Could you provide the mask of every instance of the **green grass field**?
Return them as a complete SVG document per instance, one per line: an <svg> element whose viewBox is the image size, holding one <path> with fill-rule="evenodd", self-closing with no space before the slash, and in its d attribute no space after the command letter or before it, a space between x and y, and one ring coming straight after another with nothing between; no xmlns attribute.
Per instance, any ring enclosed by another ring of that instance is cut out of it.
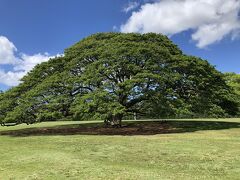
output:
<svg viewBox="0 0 240 180"><path fill-rule="evenodd" d="M170 179L215 179L240 180L240 119L205 119L203 120L170 120L166 122L156 121L148 121L126 122L124 127L120 129L116 129L102 128L100 122L53 122L30 125L22 125L11 127L0 127L0 180L11 179L78 179L135 179L139 180Z"/></svg>

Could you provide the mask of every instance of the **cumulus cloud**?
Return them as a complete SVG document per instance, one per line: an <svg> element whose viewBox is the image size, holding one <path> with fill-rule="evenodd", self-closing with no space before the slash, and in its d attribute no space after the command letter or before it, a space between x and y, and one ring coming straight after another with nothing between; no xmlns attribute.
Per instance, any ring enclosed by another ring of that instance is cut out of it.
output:
<svg viewBox="0 0 240 180"><path fill-rule="evenodd" d="M40 53L32 55L22 54L21 53L21 57L19 61L15 64L14 69L16 71L23 71L27 72L31 70L34 66L43 62L45 62L49 60L49 59L53 57L51 56L47 53L42 54Z"/></svg>
<svg viewBox="0 0 240 180"><path fill-rule="evenodd" d="M41 54L42 53L32 55L28 55L23 53L18 53L16 48L13 43L3 36L0 36L0 65L2 64L3 65L7 65L12 67L12 71L6 71L0 66L0 83L1 83L8 86L15 86L19 84L20 83L20 79L30 71L36 65L42 62L48 61L51 58L55 57L55 56L51 56L47 53ZM60 56L59 54L56 56Z"/></svg>
<svg viewBox="0 0 240 180"><path fill-rule="evenodd" d="M15 62L16 60L15 56L14 54L17 50L13 43L9 41L6 37L2 36L0 36L0 64L11 64Z"/></svg>
<svg viewBox="0 0 240 180"><path fill-rule="evenodd" d="M152 3L147 3L141 6L141 7L138 11L134 11L131 16L126 23L121 26L121 32L138 32L143 33L152 32L161 33L165 34L169 36L189 30L193 30L192 39L197 42L197 47L202 48L221 40L228 35L235 39L236 34L239 34L240 26L239 14L240 8L240 0L180 0L162 0L160 1L156 1Z"/></svg>
<svg viewBox="0 0 240 180"><path fill-rule="evenodd" d="M1 83L8 86L15 86L19 84L20 83L20 79L27 73L25 71L21 71L15 72L11 71L5 72L5 71L0 69L0 83Z"/></svg>
<svg viewBox="0 0 240 180"><path fill-rule="evenodd" d="M137 8L140 4L138 2L132 1L133 2L129 2L123 9L123 11L127 13Z"/></svg>

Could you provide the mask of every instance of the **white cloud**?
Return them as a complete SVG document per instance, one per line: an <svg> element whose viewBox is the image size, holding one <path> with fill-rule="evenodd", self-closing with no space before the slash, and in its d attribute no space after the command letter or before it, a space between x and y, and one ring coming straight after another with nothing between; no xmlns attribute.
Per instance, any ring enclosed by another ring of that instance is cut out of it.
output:
<svg viewBox="0 0 240 180"><path fill-rule="evenodd" d="M140 4L138 2L132 1L134 2L129 2L123 9L123 11L127 13L137 8Z"/></svg>
<svg viewBox="0 0 240 180"><path fill-rule="evenodd" d="M0 70L0 83L1 83L8 86L15 86L19 84L20 83L20 79L25 75L25 72L23 71L14 72L10 71L6 72L2 70Z"/></svg>
<svg viewBox="0 0 240 180"><path fill-rule="evenodd" d="M15 56L14 54L17 50L13 43L9 41L6 37L2 36L0 36L0 64L7 64L11 63L11 64L15 62L16 60Z"/></svg>
<svg viewBox="0 0 240 180"><path fill-rule="evenodd" d="M232 35L232 39L235 38L236 34L239 34L240 26L240 21L238 16L240 9L240 0L163 0L152 3L147 3L141 6L140 10L133 12L131 16L126 23L121 26L121 32L137 32L144 33L151 32L162 33L170 36L188 30L193 30L192 39L196 41L199 48L202 48L221 40L228 35Z"/></svg>
<svg viewBox="0 0 240 180"><path fill-rule="evenodd" d="M6 71L2 69L0 69L0 83L1 83L8 86L15 86L19 84L20 83L20 79L25 75L38 64L42 62L48 61L51 58L55 57L55 56L51 56L47 53L42 54L40 53L32 55L28 55L23 53L18 53L19 57L18 58L15 54L17 53L17 49L12 42L9 41L6 37L0 36L0 65L3 64L7 65L12 66L12 70L10 71ZM62 55L57 54L56 56L60 56Z"/></svg>
<svg viewBox="0 0 240 180"><path fill-rule="evenodd" d="M40 53L32 55L22 54L20 59L16 65L14 66L14 70L17 71L25 71L27 72L31 70L34 66L43 62L45 62L49 60L49 59L53 57L51 56L47 53L42 54Z"/></svg>

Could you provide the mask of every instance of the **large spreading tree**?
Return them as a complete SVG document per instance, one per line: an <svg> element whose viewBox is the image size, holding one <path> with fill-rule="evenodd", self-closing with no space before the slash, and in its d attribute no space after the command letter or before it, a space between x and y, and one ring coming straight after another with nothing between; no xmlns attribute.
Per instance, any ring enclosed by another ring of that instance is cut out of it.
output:
<svg viewBox="0 0 240 180"><path fill-rule="evenodd" d="M63 57L55 58L37 66L23 78L21 84L0 95L0 121L3 123L32 123L42 121L65 119L87 120L92 119L103 119L107 124L120 125L123 118L131 118L133 114L144 117L158 118L179 117L219 117L236 116L238 112L238 103L235 99L236 95L233 91L226 83L223 74L219 72L211 65L206 61L196 57L186 55L165 36L159 34L149 33L147 34L99 33L88 37L66 50Z"/></svg>

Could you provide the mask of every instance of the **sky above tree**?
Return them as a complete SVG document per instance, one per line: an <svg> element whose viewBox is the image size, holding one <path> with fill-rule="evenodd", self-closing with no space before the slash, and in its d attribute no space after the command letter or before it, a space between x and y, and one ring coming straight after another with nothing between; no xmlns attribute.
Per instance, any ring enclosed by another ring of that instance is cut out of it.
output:
<svg viewBox="0 0 240 180"><path fill-rule="evenodd" d="M76 0L34 0L0 0L0 90L5 90L18 84L20 79L37 64L46 61L51 57L63 55L64 49L93 33L114 31L119 32L134 32L145 33L149 32L162 33L166 35L183 50L184 53L197 56L206 59L218 69L223 72L233 72L240 73L240 20L239 16L240 6L240 0L160 0L103 0L105 1L93 0L82 1Z"/></svg>

